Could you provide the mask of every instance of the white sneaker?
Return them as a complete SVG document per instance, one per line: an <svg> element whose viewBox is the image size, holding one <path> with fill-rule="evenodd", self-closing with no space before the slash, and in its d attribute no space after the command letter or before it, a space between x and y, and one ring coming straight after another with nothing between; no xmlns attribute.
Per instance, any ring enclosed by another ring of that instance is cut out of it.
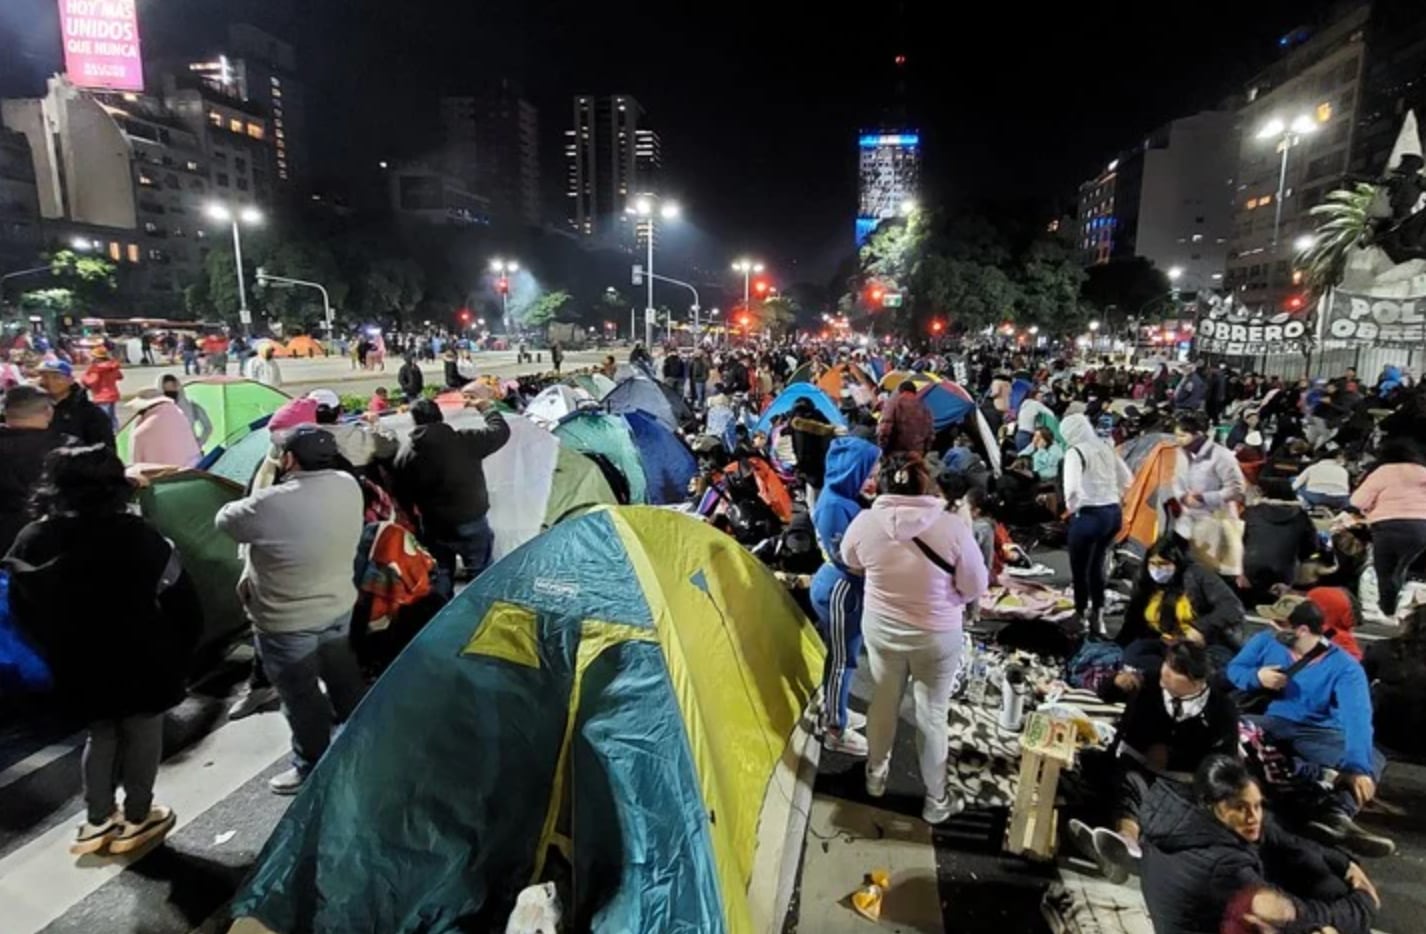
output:
<svg viewBox="0 0 1426 934"><path fill-rule="evenodd" d="M120 831L109 844L109 852L116 854L120 854L138 849L157 839L161 839L168 834L175 824L177 815L169 808L162 806L153 806L144 820L136 823L125 820Z"/></svg>
<svg viewBox="0 0 1426 934"><path fill-rule="evenodd" d="M875 772L869 768L866 771L866 778L865 785L868 796L874 798L880 798L885 795L887 780L889 771L889 767L879 773Z"/></svg>
<svg viewBox="0 0 1426 934"><path fill-rule="evenodd" d="M305 776L294 767L271 778L269 782L270 791L280 795L294 795L298 793L305 781Z"/></svg>
<svg viewBox="0 0 1426 934"><path fill-rule="evenodd" d="M944 797L938 801L927 797L924 802L922 816L924 821L931 825L941 824L960 813L964 810L964 801L957 795L948 789Z"/></svg>
<svg viewBox="0 0 1426 934"><path fill-rule="evenodd" d="M849 708L847 712L845 728L848 730L864 730L867 723L867 715Z"/></svg>
<svg viewBox="0 0 1426 934"><path fill-rule="evenodd" d="M229 720L238 720L256 713L279 700L276 688L271 686L267 686L248 690L229 708L228 715Z"/></svg>
<svg viewBox="0 0 1426 934"><path fill-rule="evenodd" d="M868 742L863 735L849 728L836 733L829 731L824 735L823 746L827 750L845 755L860 757L866 756L868 751Z"/></svg>
<svg viewBox="0 0 1426 934"><path fill-rule="evenodd" d="M74 855L82 855L99 852L107 849L112 841L123 829L122 817L117 812L102 822L96 825L86 820L77 830L75 841L70 847L70 853Z"/></svg>

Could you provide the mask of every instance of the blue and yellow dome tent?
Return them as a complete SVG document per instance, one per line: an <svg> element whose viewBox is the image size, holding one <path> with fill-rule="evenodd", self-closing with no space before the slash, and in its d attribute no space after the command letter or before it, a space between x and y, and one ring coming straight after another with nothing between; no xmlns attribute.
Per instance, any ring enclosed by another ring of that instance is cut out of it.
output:
<svg viewBox="0 0 1426 934"><path fill-rule="evenodd" d="M824 656L817 635L769 571L731 539L691 517L651 507L606 508L562 523L494 565L430 623L376 684L278 825L232 912L254 931L392 931L502 930L518 890L545 877L550 852L561 853L570 870L565 929L604 932L780 932L801 850L817 757L810 709Z"/></svg>

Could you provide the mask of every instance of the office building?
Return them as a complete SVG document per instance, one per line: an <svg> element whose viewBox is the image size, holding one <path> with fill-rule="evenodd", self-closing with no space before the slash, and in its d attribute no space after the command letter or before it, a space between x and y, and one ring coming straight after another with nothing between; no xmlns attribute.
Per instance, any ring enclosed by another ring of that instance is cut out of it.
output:
<svg viewBox="0 0 1426 934"><path fill-rule="evenodd" d="M882 221L904 215L917 203L919 195L921 154L919 133L914 130L900 129L863 132L858 138L859 160L858 208L854 231L856 245L861 245Z"/></svg>
<svg viewBox="0 0 1426 934"><path fill-rule="evenodd" d="M540 222L540 183L538 149L538 112L513 82L504 79L480 95L441 98L443 138L442 162L446 173L462 180L468 189L488 199L491 213L497 223L538 226Z"/></svg>
<svg viewBox="0 0 1426 934"><path fill-rule="evenodd" d="M1281 57L1247 83L1245 102L1238 113L1239 149L1235 177L1234 226L1230 241L1225 283L1241 305L1270 312L1298 310L1302 305L1298 273L1293 266L1296 239L1311 234L1317 224L1309 210L1346 181L1357 122L1366 49L1364 40L1369 8L1362 6L1350 9L1320 29L1300 27L1285 35L1279 43L1285 50Z"/></svg>
<svg viewBox="0 0 1426 934"><path fill-rule="evenodd" d="M388 200L394 217L400 225L485 226L491 223L491 204L484 195L470 190L461 178L445 172L441 167L418 162L390 166L386 171Z"/></svg>
<svg viewBox="0 0 1426 934"><path fill-rule="evenodd" d="M1078 203L1078 246L1082 253L1086 265L1100 265L1108 262L1114 257L1115 229L1116 225L1115 210L1119 160L1116 158L1110 162L1104 171L1095 178L1080 184Z"/></svg>
<svg viewBox="0 0 1426 934"><path fill-rule="evenodd" d="M1378 0L1373 5L1366 32L1367 58L1363 76L1349 173L1356 178L1376 178L1383 172L1407 112L1414 111L1419 122L1426 121L1426 20L1419 5L1411 0Z"/></svg>
<svg viewBox="0 0 1426 934"><path fill-rule="evenodd" d="M43 248L36 179L28 141L22 133L0 127L0 271L9 271L34 266Z"/></svg>
<svg viewBox="0 0 1426 934"><path fill-rule="evenodd" d="M239 96L237 85L216 85L187 73L165 75L163 93L165 107L197 136L210 168L211 192L215 199L241 204L254 204L267 208L273 205L277 197L272 132L266 113L258 105Z"/></svg>
<svg viewBox="0 0 1426 934"><path fill-rule="evenodd" d="M569 227L578 235L604 244L628 248L635 244L635 228L625 210L635 196L659 191L662 154L658 135L647 123L643 109L633 97L626 95L605 96L579 95L573 101L573 128L566 131L565 153L567 166L566 189ZM645 232L643 223L638 225L639 235Z"/></svg>

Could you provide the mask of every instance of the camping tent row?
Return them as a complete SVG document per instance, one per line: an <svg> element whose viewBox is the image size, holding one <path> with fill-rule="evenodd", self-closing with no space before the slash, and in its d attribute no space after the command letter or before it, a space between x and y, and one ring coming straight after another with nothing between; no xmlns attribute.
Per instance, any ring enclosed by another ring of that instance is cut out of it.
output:
<svg viewBox="0 0 1426 934"><path fill-rule="evenodd" d="M221 446L232 445L260 426L290 398L286 393L262 383L238 377L209 376L184 383L184 392L190 401L203 408L213 425L212 434L203 446L203 454L208 455ZM132 434L139 418L136 413L122 425L116 437L118 453L125 464L131 464Z"/></svg>
<svg viewBox="0 0 1426 934"><path fill-rule="evenodd" d="M614 933L682 931L749 934L780 931L791 899L817 766L814 706L824 653L810 624L769 570L727 536L690 516L644 506L601 509L560 524L492 566L429 623L373 687L282 817L233 905L234 932L504 930L518 893L530 884L563 879L564 930Z"/></svg>

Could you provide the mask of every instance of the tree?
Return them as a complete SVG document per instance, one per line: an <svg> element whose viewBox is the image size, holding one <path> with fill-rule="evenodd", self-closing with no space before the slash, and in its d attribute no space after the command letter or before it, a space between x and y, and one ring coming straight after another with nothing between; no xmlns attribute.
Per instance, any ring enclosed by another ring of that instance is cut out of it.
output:
<svg viewBox="0 0 1426 934"><path fill-rule="evenodd" d="M758 316L762 327L767 330L775 337L784 334L795 326L799 311L797 303L789 296L781 295L762 301Z"/></svg>
<svg viewBox="0 0 1426 934"><path fill-rule="evenodd" d="M1052 333L1067 334L1077 332L1084 322L1080 294L1086 275L1070 247L1056 240L1038 239L1031 243L1020 263L1017 303L1017 319L1036 325Z"/></svg>
<svg viewBox="0 0 1426 934"><path fill-rule="evenodd" d="M954 326L964 330L973 330L998 323L1013 314L1019 293L1016 285L1006 273L997 266L934 253L923 262L914 293L918 308L924 308L927 314L948 313Z"/></svg>
<svg viewBox="0 0 1426 934"><path fill-rule="evenodd" d="M568 291L558 290L550 292L545 292L519 310L518 316L522 325L527 328L535 329L542 328L557 318L564 307L573 300Z"/></svg>
<svg viewBox="0 0 1426 934"><path fill-rule="evenodd" d="M1380 193L1378 186L1359 182L1354 188L1328 192L1324 202L1311 208L1309 213L1320 220L1314 232L1312 245L1300 254L1298 262L1305 271L1306 285L1313 296L1320 295L1341 281L1350 250L1363 242L1369 232L1372 205Z"/></svg>
<svg viewBox="0 0 1426 934"><path fill-rule="evenodd" d="M355 309L365 318L394 317L399 324L407 324L424 297L425 273L413 260L403 257L387 257L376 260L357 281Z"/></svg>
<svg viewBox="0 0 1426 934"><path fill-rule="evenodd" d="M308 240L287 240L262 253L261 268L272 274L321 284L327 291L333 308L342 308L346 303L349 290L348 282L339 269L336 257L327 245ZM259 287L254 279L254 296L270 319L280 320L286 326L299 329L324 317L324 311L320 293L311 288L279 286Z"/></svg>
<svg viewBox="0 0 1426 934"><path fill-rule="evenodd" d="M60 250L50 256L51 273L62 288L72 293L72 301L88 305L95 304L116 290L116 266L104 258L79 253L72 250Z"/></svg>
<svg viewBox="0 0 1426 934"><path fill-rule="evenodd" d="M71 289L58 287L30 291L20 295L20 308L25 309L31 309L43 312L62 313L72 310L75 303L75 295Z"/></svg>
<svg viewBox="0 0 1426 934"><path fill-rule="evenodd" d="M1114 322L1137 316L1152 303L1167 299L1172 285L1166 274L1155 267L1151 261L1142 257L1132 257L1090 267L1082 290L1084 299L1098 310L1102 316Z"/></svg>

